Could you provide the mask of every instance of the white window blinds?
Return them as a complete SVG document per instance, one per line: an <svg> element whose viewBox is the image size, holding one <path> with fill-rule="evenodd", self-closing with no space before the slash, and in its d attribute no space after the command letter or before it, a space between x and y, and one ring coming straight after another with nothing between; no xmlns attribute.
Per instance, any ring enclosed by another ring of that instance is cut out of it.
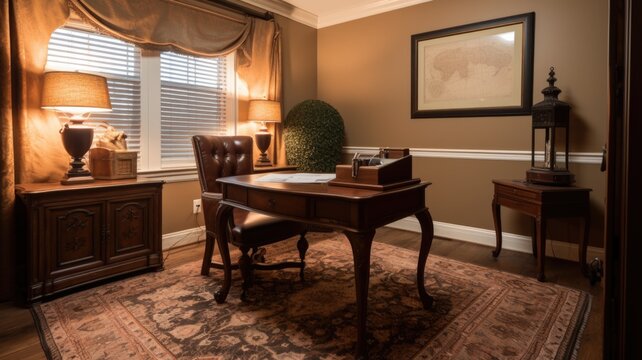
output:
<svg viewBox="0 0 642 360"><path fill-rule="evenodd" d="M154 170L191 167L195 164L191 141L191 137L196 134L226 135L234 133L234 65L233 55L215 58L202 58L181 55L169 52L143 51L133 45L74 24L70 27L59 28L53 34L49 44L47 70L77 71L100 74L107 77L113 112L92 115L88 124L97 125L100 121L104 121L127 134L128 149L139 151L139 170ZM95 137L100 136L100 127L96 127Z"/></svg>
<svg viewBox="0 0 642 360"><path fill-rule="evenodd" d="M202 134L225 135L227 126L226 101L227 86L226 82L227 72L227 63L225 57L211 58L199 58L177 54L170 52L162 52L160 58L161 94L161 167L183 166L194 164L194 157L191 142L191 137L196 134Z"/></svg>
<svg viewBox="0 0 642 360"><path fill-rule="evenodd" d="M140 52L138 48L123 41L89 31L67 28L59 28L53 33L48 46L48 55L47 70L77 71L100 74L107 78L113 112L92 114L90 124L95 125L100 121L104 121L127 134L128 149L139 150L141 137L141 90L140 67ZM96 131L97 136L102 132Z"/></svg>

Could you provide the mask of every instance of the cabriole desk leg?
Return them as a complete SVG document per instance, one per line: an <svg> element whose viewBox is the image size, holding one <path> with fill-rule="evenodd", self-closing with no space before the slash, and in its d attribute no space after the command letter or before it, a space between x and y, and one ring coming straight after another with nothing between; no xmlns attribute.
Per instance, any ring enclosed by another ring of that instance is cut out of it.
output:
<svg viewBox="0 0 642 360"><path fill-rule="evenodd" d="M428 294L425 288L424 279L425 267L432 242L434 233L433 221L427 208L415 214L421 226L422 236L418 260L417 273L417 284L419 296L422 302L424 309L429 309L432 305L434 300L433 297Z"/></svg>
<svg viewBox="0 0 642 360"><path fill-rule="evenodd" d="M221 204L220 203L216 213L216 238L223 263L224 281L222 287L214 293L216 303L224 303L231 287L231 262L228 244L227 231L226 231L228 222L232 214L232 207Z"/></svg>
<svg viewBox="0 0 642 360"><path fill-rule="evenodd" d="M367 359L367 331L366 327L367 319L367 307L371 248L373 237L374 239L375 229L364 232L353 232L345 231L345 234L350 242L353 254L355 276L357 315L357 342L355 352L355 359Z"/></svg>

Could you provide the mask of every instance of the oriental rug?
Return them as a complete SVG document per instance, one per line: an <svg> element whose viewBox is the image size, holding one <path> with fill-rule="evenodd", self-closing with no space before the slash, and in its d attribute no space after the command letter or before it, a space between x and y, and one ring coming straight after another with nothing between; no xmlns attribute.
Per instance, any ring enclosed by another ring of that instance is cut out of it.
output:
<svg viewBox="0 0 642 360"><path fill-rule="evenodd" d="M257 272L250 302L240 302L240 277L237 270L226 304L217 304L212 295L222 282L222 273L213 268L210 277L200 276L200 260L173 269L145 274L93 288L33 306L33 310L45 352L53 359L351 359L356 337L355 298L352 255L348 242L342 235L311 233L307 257L306 282L299 281L297 269ZM576 350L590 307L590 295L581 291L431 255L426 269L426 288L436 300L431 310L423 310L415 286L417 252L375 242L372 251L368 310L369 354L372 359L569 359ZM268 249L268 258L298 258L293 240Z"/></svg>

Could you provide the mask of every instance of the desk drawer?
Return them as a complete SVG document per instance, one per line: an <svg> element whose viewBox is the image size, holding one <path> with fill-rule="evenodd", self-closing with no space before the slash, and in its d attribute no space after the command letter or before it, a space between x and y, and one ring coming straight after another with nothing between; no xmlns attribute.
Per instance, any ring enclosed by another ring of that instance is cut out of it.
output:
<svg viewBox="0 0 642 360"><path fill-rule="evenodd" d="M303 217L307 216L307 200L303 197L287 194L263 192L250 189L247 194L248 206L255 209L266 211L271 213L297 217Z"/></svg>

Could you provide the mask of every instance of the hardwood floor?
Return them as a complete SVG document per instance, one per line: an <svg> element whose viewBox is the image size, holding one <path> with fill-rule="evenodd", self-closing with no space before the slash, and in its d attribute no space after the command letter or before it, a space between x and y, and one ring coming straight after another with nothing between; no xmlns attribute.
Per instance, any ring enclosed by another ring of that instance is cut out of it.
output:
<svg viewBox="0 0 642 360"><path fill-rule="evenodd" d="M546 258L546 273L547 281L569 287L583 290L593 295L593 299L589 319L583 335L578 356L579 360L602 359L603 303L603 286L601 282L591 286L586 278L582 277L577 263L551 258ZM535 278L537 265L532 255L507 250L503 250L499 258L493 258L489 247L454 240L434 239L430 254L437 255L490 268ZM29 309L18 307L9 303L1 303L0 308L0 360L16 359L27 360L46 358L41 346ZM420 234L387 228L378 229L374 240L406 248L418 250ZM201 259L203 251L203 242L175 249L166 254L165 268L172 268L193 260Z"/></svg>

